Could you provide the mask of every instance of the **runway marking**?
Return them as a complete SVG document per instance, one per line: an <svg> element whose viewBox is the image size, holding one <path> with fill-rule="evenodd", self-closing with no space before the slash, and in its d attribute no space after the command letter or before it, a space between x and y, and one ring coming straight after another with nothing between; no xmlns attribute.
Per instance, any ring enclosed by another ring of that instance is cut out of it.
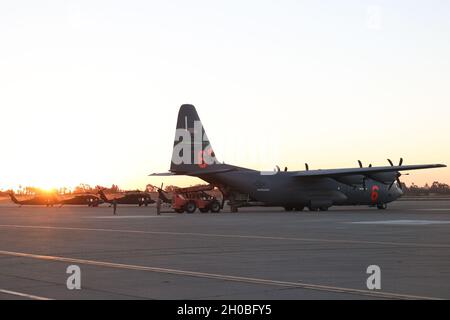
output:
<svg viewBox="0 0 450 320"><path fill-rule="evenodd" d="M445 224L449 224L450 222L450 221L436 220L383 220L381 221L365 221L353 222L349 222L347 223L356 224L370 224L391 225L404 225L408 226L413 225L426 225Z"/></svg>
<svg viewBox="0 0 450 320"><path fill-rule="evenodd" d="M139 219L141 218L145 219L150 218L173 218L173 216L123 216L117 215L115 216L100 216L84 217L87 219L126 219L131 218L131 219L135 218Z"/></svg>
<svg viewBox="0 0 450 320"><path fill-rule="evenodd" d="M447 212L450 211L450 208L427 208L423 209L413 209L411 210L418 211L443 211Z"/></svg>
<svg viewBox="0 0 450 320"><path fill-rule="evenodd" d="M218 238L243 239L268 240L290 241L307 242L335 243L350 244L388 245L391 246L418 247L441 248L450 248L450 244L441 244L413 243L373 241L357 240L333 239L309 238L282 237L270 236L244 235L211 234L207 233L193 233L154 231L127 230L119 229L84 228L68 227L36 226L24 225L0 225L0 228L19 228L42 229L56 230L77 231L102 232L113 233L145 234L156 235L192 236Z"/></svg>
<svg viewBox="0 0 450 320"><path fill-rule="evenodd" d="M423 300L440 300L441 298L403 294L387 292L373 291L341 287L312 284L298 282L282 281L256 278L237 276L217 274L164 268L134 265L73 258L44 255L16 252L4 251L0 250L0 255L34 259L58 262L63 262L111 268L159 273L183 276L220 280L226 281L246 283L267 285L283 287L307 289L319 291L353 294L388 299Z"/></svg>
<svg viewBox="0 0 450 320"><path fill-rule="evenodd" d="M52 299L39 296L22 293L19 292L2 289L0 289L0 293L17 296L34 300L52 300Z"/></svg>

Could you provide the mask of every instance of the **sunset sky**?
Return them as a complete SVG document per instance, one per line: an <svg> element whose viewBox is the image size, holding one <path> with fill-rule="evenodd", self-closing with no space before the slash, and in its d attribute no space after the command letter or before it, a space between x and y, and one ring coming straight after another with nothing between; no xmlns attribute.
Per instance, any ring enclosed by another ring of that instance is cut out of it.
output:
<svg viewBox="0 0 450 320"><path fill-rule="evenodd" d="M168 171L178 109L181 104L190 103L196 106L218 159L227 163L264 170L278 166L303 171L305 161L313 169L357 166L358 158L366 165L387 165L386 157L396 162L403 156L405 164L444 163L450 166L450 2L445 1L149 1L24 1L0 1L0 157L0 189L16 188L20 185L32 185L46 188L76 185L82 183L107 185L118 184L123 188L144 188L147 183L187 185L199 181L188 178L149 178L148 173ZM401 181L422 184L437 180L450 183L450 168L412 172Z"/></svg>

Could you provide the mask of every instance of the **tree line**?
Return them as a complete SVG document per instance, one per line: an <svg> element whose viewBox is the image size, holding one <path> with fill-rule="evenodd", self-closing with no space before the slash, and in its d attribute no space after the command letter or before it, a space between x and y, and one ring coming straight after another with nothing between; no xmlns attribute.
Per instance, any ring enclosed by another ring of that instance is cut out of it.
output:
<svg viewBox="0 0 450 320"><path fill-rule="evenodd" d="M403 192L404 190L405 195L428 195L433 194L446 195L450 195L450 186L447 184L436 181L429 185L428 183L421 187L413 183L408 187L403 184Z"/></svg>

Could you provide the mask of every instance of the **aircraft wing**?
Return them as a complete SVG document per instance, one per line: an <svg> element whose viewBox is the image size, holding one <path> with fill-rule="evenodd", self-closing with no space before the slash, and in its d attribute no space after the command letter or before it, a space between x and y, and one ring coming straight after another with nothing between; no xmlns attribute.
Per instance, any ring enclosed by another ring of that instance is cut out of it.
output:
<svg viewBox="0 0 450 320"><path fill-rule="evenodd" d="M233 167L224 167L226 168L208 169L203 169L195 171L188 171L184 173L182 172L176 173L172 172L160 173L155 173L148 175L151 176L169 176L182 175L197 176L201 176L213 174L224 173L237 170Z"/></svg>
<svg viewBox="0 0 450 320"><path fill-rule="evenodd" d="M193 171L186 173L186 175L195 176L200 176L212 174L216 174L229 172L237 170L234 168L221 168L219 169L209 169Z"/></svg>
<svg viewBox="0 0 450 320"><path fill-rule="evenodd" d="M177 174L170 172L165 172L163 173L153 173L148 176L161 176L159 177L163 176L161 177L168 176L173 176Z"/></svg>
<svg viewBox="0 0 450 320"><path fill-rule="evenodd" d="M375 167L353 168L335 169L317 170L299 171L294 174L295 177L328 177L332 178L339 177L355 175L372 175L380 173L394 172L403 171L424 169L435 168L441 168L447 166L443 164L426 164L424 165L413 165L391 166Z"/></svg>

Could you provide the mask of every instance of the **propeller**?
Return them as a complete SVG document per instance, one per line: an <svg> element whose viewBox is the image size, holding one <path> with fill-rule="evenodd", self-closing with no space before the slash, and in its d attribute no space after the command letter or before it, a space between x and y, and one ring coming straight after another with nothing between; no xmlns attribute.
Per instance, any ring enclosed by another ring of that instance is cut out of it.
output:
<svg viewBox="0 0 450 320"><path fill-rule="evenodd" d="M399 172L397 172L396 178L390 185L388 189L389 190L391 189L395 182L397 182L400 189L401 190L403 190L402 184L399 178L403 175ZM403 158L400 158L398 166L402 166L403 162ZM393 166L394 166L392 160L388 159L387 159L390 165Z"/></svg>
<svg viewBox="0 0 450 320"><path fill-rule="evenodd" d="M403 158L400 158L398 166L402 166L403 162ZM395 166L394 165L391 159L387 159L387 160L391 166Z"/></svg>
<svg viewBox="0 0 450 320"><path fill-rule="evenodd" d="M366 182L365 184L366 177L364 176L362 180L362 185L365 190L366 187ZM358 160L359 167L362 168L363 168L363 164L362 164L361 160Z"/></svg>
<svg viewBox="0 0 450 320"><path fill-rule="evenodd" d="M359 167L362 168L363 168L363 164L362 164L361 160L358 160ZM371 168L372 166L372 164L368 164L370 165L367 167Z"/></svg>
<svg viewBox="0 0 450 320"><path fill-rule="evenodd" d="M388 189L389 190L391 189L395 182L397 182L398 185L401 190L403 190L402 184L400 180L401 179L399 179L402 174L401 173L397 173L396 178L390 185Z"/></svg>
<svg viewBox="0 0 450 320"><path fill-rule="evenodd" d="M367 179L365 175L362 180L362 184L364 189L366 189L366 179ZM363 164L361 160L358 160L359 167L362 168L363 168ZM372 166L372 164L368 164L370 165L367 167L371 168Z"/></svg>

